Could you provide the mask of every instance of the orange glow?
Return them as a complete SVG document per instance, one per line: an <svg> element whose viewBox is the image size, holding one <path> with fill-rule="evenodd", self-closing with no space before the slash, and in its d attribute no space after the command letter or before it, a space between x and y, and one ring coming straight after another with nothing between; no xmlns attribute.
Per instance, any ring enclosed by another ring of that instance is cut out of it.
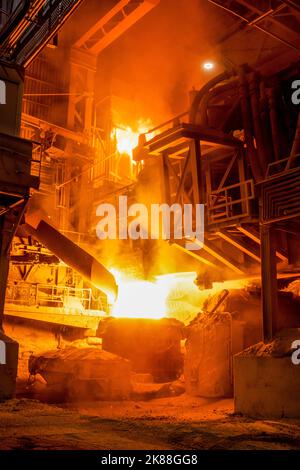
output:
<svg viewBox="0 0 300 470"><path fill-rule="evenodd" d="M115 276L119 291L117 299L111 310L111 315L116 317L133 318L147 318L158 319L168 316L180 316L183 321L185 316L179 313L183 308L189 312L192 318L201 311L202 304L208 297L224 289L241 289L248 283L241 280L236 280L214 283L212 289L201 290L195 285L196 273L194 272L171 273L166 275L157 276L153 282L148 281L141 279L133 279L114 269L110 270Z"/></svg>
<svg viewBox="0 0 300 470"><path fill-rule="evenodd" d="M212 70L212 68L213 70L215 66L213 62L206 62L203 64L203 68L208 71Z"/></svg>
<svg viewBox="0 0 300 470"><path fill-rule="evenodd" d="M127 154L132 158L132 153L133 149L138 145L139 132L133 132L131 128L129 126L125 129L117 127L113 130L112 135L112 137L116 139L116 145L117 149L120 154L126 153Z"/></svg>
<svg viewBox="0 0 300 470"><path fill-rule="evenodd" d="M163 285L157 282L152 282L144 280L137 280L125 277L124 275L114 270L112 270L118 285L118 297L114 305L113 305L111 314L116 317L137 318L146 318L159 319L165 316L166 312L166 302L169 291L168 285Z"/></svg>
<svg viewBox="0 0 300 470"><path fill-rule="evenodd" d="M139 136L140 134L144 134L148 132L148 129L152 127L151 121L147 120L145 121L139 121L137 126L135 126L135 130L129 126L124 126L120 125L115 127L112 131L111 136L112 139L115 139L116 143L117 150L120 154L124 153L128 155L132 158L133 156L133 149L138 146Z"/></svg>

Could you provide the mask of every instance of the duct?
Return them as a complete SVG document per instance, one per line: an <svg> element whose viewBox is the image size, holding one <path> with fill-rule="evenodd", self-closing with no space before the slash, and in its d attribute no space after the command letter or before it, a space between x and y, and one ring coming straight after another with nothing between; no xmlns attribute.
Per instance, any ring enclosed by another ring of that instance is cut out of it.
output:
<svg viewBox="0 0 300 470"><path fill-rule="evenodd" d="M239 79L239 94L240 98L245 136L245 140L247 148L247 158L252 171L253 176L256 182L261 181L266 169L266 158L264 150L264 141L261 129L259 102L259 97L257 88L252 82L252 93L251 106L249 102L250 100L248 89L248 83L244 71L241 71ZM223 81L232 77L234 72L224 72L211 80L198 92L193 101L190 111L189 119L191 123L195 123L198 114L200 111L201 124L207 126L207 108L209 101L220 93L232 86L232 84L224 84L224 87L218 87L214 90L211 89ZM256 138L259 150L257 151L254 145L252 124L251 119L251 107L254 122Z"/></svg>
<svg viewBox="0 0 300 470"><path fill-rule="evenodd" d="M197 93L190 109L189 118L189 122L191 123L195 123L196 121L199 107L202 100L209 91L216 85L227 79L231 78L232 74L232 73L226 71L222 73L215 77L204 85L201 90Z"/></svg>
<svg viewBox="0 0 300 470"><path fill-rule="evenodd" d="M252 113L252 118L255 138L257 146L257 153L259 162L263 175L265 175L267 167L267 160L265 148L265 144L263 136L262 125L260 113L259 98L259 81L258 77L256 73L251 73L249 80L250 98Z"/></svg>
<svg viewBox="0 0 300 470"><path fill-rule="evenodd" d="M281 141L280 137L281 135L281 131L280 126L278 120L278 114L276 106L277 104L277 98L276 93L274 88L270 88L267 92L269 106L270 120L272 136L273 145L274 153L274 157L276 161L279 161L281 157Z"/></svg>
<svg viewBox="0 0 300 470"><path fill-rule="evenodd" d="M260 116L262 127L262 133L265 157L266 161L266 166L269 163L274 161L275 145L273 150L273 145L275 142L272 137L273 137L271 129L271 119L267 94L266 83L262 80L260 80L259 87L259 94L260 92L259 100L259 104ZM277 112L277 111L275 106L274 111L275 117ZM281 146L276 144L276 151ZM280 134L277 135L280 141Z"/></svg>
<svg viewBox="0 0 300 470"><path fill-rule="evenodd" d="M116 300L118 289L114 276L101 264L92 256L42 219L41 218L35 229L32 225L26 223L24 227L27 233L31 235L50 250L55 255L69 266L79 273L81 276L93 285L108 295L110 301Z"/></svg>
<svg viewBox="0 0 300 470"><path fill-rule="evenodd" d="M237 80L235 79L228 83L220 84L211 89L208 93L203 96L201 101L199 105L199 116L200 125L203 125L205 127L209 127L208 116L208 109L210 105L210 102L215 99L220 95L227 92L232 90L235 84L237 84Z"/></svg>
<svg viewBox="0 0 300 470"><path fill-rule="evenodd" d="M252 132L252 124L250 118L251 114L251 110L249 102L248 85L244 71L242 70L240 73L239 94L240 98L245 139L246 147L246 153L248 161L252 171L253 176L256 182L263 180L262 172L261 168L257 161L257 153L254 144Z"/></svg>

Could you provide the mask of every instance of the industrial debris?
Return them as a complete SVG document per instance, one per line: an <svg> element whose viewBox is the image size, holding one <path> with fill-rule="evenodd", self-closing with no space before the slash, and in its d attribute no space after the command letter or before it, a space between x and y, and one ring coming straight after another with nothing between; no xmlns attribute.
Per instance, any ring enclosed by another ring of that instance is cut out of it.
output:
<svg viewBox="0 0 300 470"><path fill-rule="evenodd" d="M101 399L112 400L129 398L131 391L130 373L131 369L130 363L125 359L97 348L78 348L70 347L60 350L50 351L36 357L32 356L29 360L29 371L31 376L38 374L46 381L48 388L48 395L63 401L67 399L74 400L92 400Z"/></svg>

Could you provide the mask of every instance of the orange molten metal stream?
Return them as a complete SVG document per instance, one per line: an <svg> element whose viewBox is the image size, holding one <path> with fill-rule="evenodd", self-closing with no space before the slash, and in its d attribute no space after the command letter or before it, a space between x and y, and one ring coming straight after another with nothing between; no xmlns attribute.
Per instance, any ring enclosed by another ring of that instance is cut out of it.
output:
<svg viewBox="0 0 300 470"><path fill-rule="evenodd" d="M128 278L118 272L112 270L118 285L118 297L112 308L112 315L116 317L148 318L159 319L165 316L166 312L166 302L169 291L168 287L162 285L158 282L151 282L144 280L136 280Z"/></svg>
<svg viewBox="0 0 300 470"><path fill-rule="evenodd" d="M159 319L168 316L168 309L167 304L169 299L176 295L180 290L180 296L187 297L190 301L194 300L194 305L196 305L200 313L203 301L209 296L215 294L223 289L240 289L245 286L245 282L241 280L236 280L214 283L212 289L206 290L200 290L194 283L196 276L196 272L173 273L156 277L153 282L141 279L133 279L125 276L124 274L112 269L111 271L115 278L118 285L118 297L112 308L111 314L116 317L133 318L146 318Z"/></svg>

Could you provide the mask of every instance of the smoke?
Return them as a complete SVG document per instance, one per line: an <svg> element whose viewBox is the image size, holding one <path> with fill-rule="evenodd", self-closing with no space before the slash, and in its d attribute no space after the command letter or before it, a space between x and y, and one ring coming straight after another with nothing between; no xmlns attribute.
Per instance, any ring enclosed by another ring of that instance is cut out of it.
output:
<svg viewBox="0 0 300 470"><path fill-rule="evenodd" d="M99 56L96 84L96 100L100 100L112 94L122 99L115 101L115 109L111 109L122 121L115 124L134 125L140 120L151 120L155 125L189 108L188 92L193 87L198 88L212 76L204 73L201 67L202 61L211 59L211 49L223 25L208 2L201 0L161 0L157 6L103 52ZM64 54L68 47L104 13L111 7L113 2L109 0L102 2L90 0L85 2L63 29L59 41L62 51L60 55L56 50L46 51L52 69L51 76L65 69ZM150 276L158 272L189 269L197 262L163 242L140 248L141 254L147 262L146 272ZM143 182L137 190L136 197L138 201L148 204L160 202L159 188L154 188L152 177L147 183ZM101 244L102 252L107 256L109 265L111 259L118 260L126 249L123 243L109 242ZM63 124L66 114L65 104L61 98L52 105L53 122ZM54 201L50 198L38 199L36 205L55 218ZM70 212L89 202L85 193L83 198L78 191L74 191L75 196L71 203ZM68 85L65 81L57 91L65 91ZM90 248L93 253L98 251L98 245ZM124 106L123 102L130 103Z"/></svg>
<svg viewBox="0 0 300 470"><path fill-rule="evenodd" d="M220 25L208 2L197 0L162 0L157 6L126 33L100 54L99 61L98 83L99 95L114 94L133 101L137 118L151 118L154 122L159 123L189 108L188 92L193 86L199 87L212 76L204 73L201 67L202 61L210 58L211 48L220 29Z"/></svg>

